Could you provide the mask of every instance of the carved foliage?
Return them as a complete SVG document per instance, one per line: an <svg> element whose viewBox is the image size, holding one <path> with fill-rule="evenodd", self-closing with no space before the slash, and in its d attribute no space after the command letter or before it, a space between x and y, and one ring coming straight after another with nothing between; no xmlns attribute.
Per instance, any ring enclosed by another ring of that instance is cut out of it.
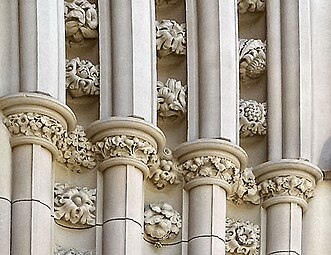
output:
<svg viewBox="0 0 331 255"><path fill-rule="evenodd" d="M290 175L286 175L288 176L283 176L275 177L271 179L265 180L258 185L259 190L261 198L266 199L279 196L294 196L299 197L307 201L314 196L314 187L313 183L309 180L301 177Z"/></svg>
<svg viewBox="0 0 331 255"><path fill-rule="evenodd" d="M159 81L157 82L158 102L158 112L159 116L164 117L171 117L173 116L178 117L182 116L186 113L187 109L186 102L187 94L186 96L187 89L187 85L182 85L181 82L169 77L165 84Z"/></svg>
<svg viewBox="0 0 331 255"><path fill-rule="evenodd" d="M78 57L71 60L66 60L66 87L70 93L74 97L78 97L86 95L90 96L95 95L100 95L99 70L99 65L94 65L88 60L80 60Z"/></svg>
<svg viewBox="0 0 331 255"><path fill-rule="evenodd" d="M98 23L98 16L96 6L97 5L89 3L87 0L75 0L72 2L65 1L65 25L67 42L70 44L78 43L82 43L86 39L92 39L98 37L98 29L97 31Z"/></svg>
<svg viewBox="0 0 331 255"><path fill-rule="evenodd" d="M81 252L77 250L72 248L66 249L65 249L60 246L56 246L54 253L54 255L92 255L92 252L90 251L85 252Z"/></svg>
<svg viewBox="0 0 331 255"><path fill-rule="evenodd" d="M121 135L117 135L113 136L106 137L101 141L95 143L93 147L93 151L102 159L106 159L114 157L130 157L135 158L139 160L148 165L154 165L157 161L156 149L148 142L141 139L137 137L131 136Z"/></svg>
<svg viewBox="0 0 331 255"><path fill-rule="evenodd" d="M95 223L95 207L96 193L96 189L89 189L85 187L71 187L67 184L62 184L56 183L54 189L54 213L55 219L60 220L64 220L70 222L73 224L81 223L79 224L94 225Z"/></svg>
<svg viewBox="0 0 331 255"><path fill-rule="evenodd" d="M259 103L253 100L242 100L241 98L239 107L240 125L240 133L241 137L250 137L256 135L266 135L267 131L267 103Z"/></svg>
<svg viewBox="0 0 331 255"><path fill-rule="evenodd" d="M240 170L229 160L224 158L213 156L202 156L200 157L196 157L192 159L188 160L181 165L181 170L185 180L187 182L197 178L210 177L218 178L227 182L231 184L235 183L240 177Z"/></svg>
<svg viewBox="0 0 331 255"><path fill-rule="evenodd" d="M249 12L263 12L265 9L265 1L263 0L237 0L238 10L240 14L243 14Z"/></svg>
<svg viewBox="0 0 331 255"><path fill-rule="evenodd" d="M155 203L149 204L145 210L144 217L144 229L146 237L150 240L155 242L175 239L179 232L181 228L182 224L181 216L178 212L174 210L172 206L164 202Z"/></svg>
<svg viewBox="0 0 331 255"><path fill-rule="evenodd" d="M157 7L161 7L169 5L173 5L177 4L178 0L156 0L155 3L155 4Z"/></svg>
<svg viewBox="0 0 331 255"><path fill-rule="evenodd" d="M150 168L150 174L149 178L152 180L154 185L160 190L164 188L166 186L170 184L176 184L180 183L179 178L179 173L178 164L176 160L174 158L170 149L166 148L165 148L160 158L155 165Z"/></svg>
<svg viewBox="0 0 331 255"><path fill-rule="evenodd" d="M73 171L79 172L82 166L89 169L93 169L96 165L96 161L94 153L92 150L92 143L87 139L86 134L83 128L78 125L75 130L70 132L66 132L63 137L59 142L59 146L58 147L59 151L59 155L58 160L60 163L65 164L67 168Z"/></svg>
<svg viewBox="0 0 331 255"><path fill-rule="evenodd" d="M186 54L186 28L185 24L179 24L173 20L164 20L160 21L156 21L156 43L158 54L160 57L168 55L172 53L181 54L181 55Z"/></svg>
<svg viewBox="0 0 331 255"><path fill-rule="evenodd" d="M245 82L249 79L255 79L261 76L265 73L266 67L266 50L265 43L260 40L250 39L240 39L239 44L239 54L240 62L239 60L240 66L239 70L240 72L240 77L243 82Z"/></svg>
<svg viewBox="0 0 331 255"><path fill-rule="evenodd" d="M226 250L227 252L243 254L248 255L259 255L259 249L260 231L259 226L253 224L248 221L235 221L231 219L227 218L226 223Z"/></svg>

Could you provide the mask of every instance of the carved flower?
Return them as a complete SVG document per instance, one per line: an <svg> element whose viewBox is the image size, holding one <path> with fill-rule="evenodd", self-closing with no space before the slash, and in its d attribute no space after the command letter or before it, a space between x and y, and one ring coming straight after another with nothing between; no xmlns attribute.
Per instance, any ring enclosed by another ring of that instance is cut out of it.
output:
<svg viewBox="0 0 331 255"><path fill-rule="evenodd" d="M239 67L241 82L245 82L250 79L254 79L258 78L264 74L266 70L266 48L265 43L260 40L250 39L240 39L239 44L239 57L240 69Z"/></svg>
<svg viewBox="0 0 331 255"><path fill-rule="evenodd" d="M237 4L239 13L242 14L249 12L263 12L265 9L265 1L263 0L237 0Z"/></svg>
<svg viewBox="0 0 331 255"><path fill-rule="evenodd" d="M71 60L66 60L66 87L70 93L74 97L78 97L86 95L89 96L98 95L100 94L99 71L99 65L93 65L90 61L86 60L80 60L78 57Z"/></svg>
<svg viewBox="0 0 331 255"><path fill-rule="evenodd" d="M169 77L165 84L159 81L157 82L158 102L158 112L159 116L164 117L180 117L184 115L187 110L186 102L187 94L186 96L187 89L187 85L183 86L180 81L170 78Z"/></svg>
<svg viewBox="0 0 331 255"><path fill-rule="evenodd" d="M160 21L156 21L156 44L159 57L165 56L174 53L184 55L186 54L186 28L185 24L179 24L173 20L164 20Z"/></svg>
<svg viewBox="0 0 331 255"><path fill-rule="evenodd" d="M74 224L81 223L79 224L95 225L95 207L96 193L96 189L92 189L90 190L85 187L74 187L70 188L68 184L55 184L54 193L54 213L55 219L69 221Z"/></svg>
<svg viewBox="0 0 331 255"><path fill-rule="evenodd" d="M86 0L74 0L72 3L65 1L65 20L66 36L67 40L70 45L77 43L81 43L85 39L92 39L98 37L98 29L97 31L98 23L98 16L95 4L91 4Z"/></svg>
<svg viewBox="0 0 331 255"><path fill-rule="evenodd" d="M170 240L175 239L179 232L181 227L181 218L179 213L174 210L172 206L168 204L163 202L149 204L145 210L144 217L144 221L145 233L147 238L153 241L159 241Z"/></svg>

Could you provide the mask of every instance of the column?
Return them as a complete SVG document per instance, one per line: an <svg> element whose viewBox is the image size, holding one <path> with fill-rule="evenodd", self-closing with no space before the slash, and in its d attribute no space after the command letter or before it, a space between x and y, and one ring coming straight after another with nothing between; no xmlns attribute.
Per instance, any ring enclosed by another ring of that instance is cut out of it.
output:
<svg viewBox="0 0 331 255"><path fill-rule="evenodd" d="M140 1L122 0L99 0L100 32L100 77L101 81L100 110L100 120L91 124L87 131L87 135L91 137L101 161L99 169L102 175L103 183L103 207L101 226L102 224L102 251L96 251L105 254L134 254L138 255L142 254L143 232L144 195L144 179L149 173L149 166L155 162L157 150L163 150L165 139L164 135L156 126L156 69L155 26L155 0Z"/></svg>
<svg viewBox="0 0 331 255"><path fill-rule="evenodd" d="M277 162L270 162L264 163L255 168L254 171L259 188L261 197L263 202L262 205L266 210L266 217L267 221L266 232L266 255L273 254L281 255L296 254L301 255L302 239L302 217L303 213L307 208L307 204L310 198L313 197L317 181L321 180L323 175L320 169L312 164L302 160L292 160L284 159Z"/></svg>
<svg viewBox="0 0 331 255"><path fill-rule="evenodd" d="M53 252L53 220L52 216L53 210L53 179L52 164L54 159L58 157L57 145L62 139L63 133L67 130L73 130L76 124L75 116L69 108L51 97L35 93L23 93L0 98L0 108L5 116L4 123L11 135L10 142L12 149L12 173L11 202L12 206L11 219L11 250L10 254L17 255L23 254L40 255L45 253L50 254Z"/></svg>
<svg viewBox="0 0 331 255"><path fill-rule="evenodd" d="M226 197L231 191L232 182L246 167L247 155L238 145L239 141L238 122L239 89L237 11L237 1L219 0L213 0L207 1L195 0L186 2L187 16L187 52L189 93L188 98L188 142L181 145L174 152L185 172L185 188L189 194L189 228L188 251L189 255L225 254L225 235Z"/></svg>

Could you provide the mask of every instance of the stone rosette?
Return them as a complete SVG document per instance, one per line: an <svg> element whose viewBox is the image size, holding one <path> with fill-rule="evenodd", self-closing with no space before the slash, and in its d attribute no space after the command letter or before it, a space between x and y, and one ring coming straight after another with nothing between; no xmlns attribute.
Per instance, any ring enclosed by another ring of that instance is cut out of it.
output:
<svg viewBox="0 0 331 255"><path fill-rule="evenodd" d="M175 210L173 208L170 204L163 202L154 203L150 204L145 208L144 217L144 231L146 238L152 242L156 242L167 241L175 239L179 233L182 226L182 222L180 214Z"/></svg>
<svg viewBox="0 0 331 255"><path fill-rule="evenodd" d="M86 187L73 187L67 184L56 183L54 187L54 216L56 220L62 220L68 222L72 224L78 224L94 226L95 224L95 214L96 206L95 208L96 194L96 189L89 189Z"/></svg>

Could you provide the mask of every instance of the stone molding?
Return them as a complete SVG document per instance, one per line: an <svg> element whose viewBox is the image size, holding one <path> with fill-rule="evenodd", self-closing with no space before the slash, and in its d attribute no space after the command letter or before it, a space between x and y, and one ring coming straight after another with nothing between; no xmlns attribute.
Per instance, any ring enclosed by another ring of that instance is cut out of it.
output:
<svg viewBox="0 0 331 255"><path fill-rule="evenodd" d="M100 93L99 67L99 65L94 65L91 61L87 60L81 60L77 57L70 60L66 60L66 87L72 97L91 96L99 95Z"/></svg>
<svg viewBox="0 0 331 255"><path fill-rule="evenodd" d="M143 172L145 177L149 177L149 167L151 167L155 164L157 164L158 158L157 154L159 150L163 150L165 143L165 137L160 129L151 124L137 118L131 117L112 117L106 120L102 120L93 122L86 131L88 135L93 143L93 150L100 161L99 170L102 171L114 165L132 165L138 168Z"/></svg>
<svg viewBox="0 0 331 255"><path fill-rule="evenodd" d="M147 239L152 242L159 243L162 241L169 241L174 239L177 237L182 226L182 222L180 214L176 210L175 211L171 205L164 202L156 202L158 203L153 203L146 206L144 214L144 232Z"/></svg>
<svg viewBox="0 0 331 255"><path fill-rule="evenodd" d="M246 100L240 99L239 104L239 110L240 128L239 132L241 137L251 137L255 135L259 135L261 136L267 134L267 102L259 103L254 100Z"/></svg>
<svg viewBox="0 0 331 255"><path fill-rule="evenodd" d="M252 79L256 79L260 77L265 73L266 69L266 44L258 39L239 39L239 68L240 78L241 82L245 83Z"/></svg>
<svg viewBox="0 0 331 255"><path fill-rule="evenodd" d="M163 20L161 21L156 21L156 47L158 52L158 56L161 57L174 53L180 55L186 55L186 24L179 24L174 20Z"/></svg>
<svg viewBox="0 0 331 255"><path fill-rule="evenodd" d="M153 183L155 187L159 190L161 190L170 185L177 184L179 184L181 176L180 175L177 161L173 156L172 152L169 148L165 148L159 158L156 164L150 168L150 173L149 178Z"/></svg>
<svg viewBox="0 0 331 255"><path fill-rule="evenodd" d="M227 218L226 221L225 244L226 248L226 252L239 254L250 255L258 255L260 246L260 230L259 226L247 221L240 220L238 221L232 220L234 219Z"/></svg>
<svg viewBox="0 0 331 255"><path fill-rule="evenodd" d="M277 162L266 162L254 168L253 170L257 180L260 195L263 202L262 205L266 208L274 204L281 203L287 203L291 202L296 203L301 206L303 210L306 210L309 199L313 197L317 182L322 179L323 175L320 169L314 165L306 161L299 159L283 159Z"/></svg>
<svg viewBox="0 0 331 255"><path fill-rule="evenodd" d="M164 7L166 6L173 5L177 4L178 0L155 0L155 3L156 7Z"/></svg>
<svg viewBox="0 0 331 255"><path fill-rule="evenodd" d="M65 21L66 39L67 44L71 46L76 45L83 46L88 39L94 39L98 38L98 15L96 5L90 3L86 0L74 0L73 2L65 1L64 6L65 11L64 14Z"/></svg>
<svg viewBox="0 0 331 255"><path fill-rule="evenodd" d="M166 82L164 83L160 81L157 82L158 104L158 115L163 118L169 118L173 117L177 118L179 117L183 117L187 111L187 85L182 85L181 81L177 81L177 80L172 78L168 78Z"/></svg>
<svg viewBox="0 0 331 255"><path fill-rule="evenodd" d="M92 252L91 251L81 252L76 249L73 248L65 249L60 246L57 245L55 248L54 253L54 255L92 255Z"/></svg>
<svg viewBox="0 0 331 255"><path fill-rule="evenodd" d="M241 14L257 12L264 12L265 10L265 0L237 0L238 12Z"/></svg>
<svg viewBox="0 0 331 255"><path fill-rule="evenodd" d="M245 170L247 163L247 155L243 149L231 143L224 140L212 139L197 139L199 140L184 143L178 147L175 152L180 166L180 170L184 177L186 183L185 188L188 190L198 185L214 184L220 186L226 190L229 195L231 191L231 185L235 183L235 181L239 179L241 171Z"/></svg>
<svg viewBox="0 0 331 255"><path fill-rule="evenodd" d="M57 220L63 220L72 224L79 224L95 226L95 212L96 208L95 204L96 198L96 189L89 189L85 187L73 187L67 184L56 183L54 187L54 218Z"/></svg>

